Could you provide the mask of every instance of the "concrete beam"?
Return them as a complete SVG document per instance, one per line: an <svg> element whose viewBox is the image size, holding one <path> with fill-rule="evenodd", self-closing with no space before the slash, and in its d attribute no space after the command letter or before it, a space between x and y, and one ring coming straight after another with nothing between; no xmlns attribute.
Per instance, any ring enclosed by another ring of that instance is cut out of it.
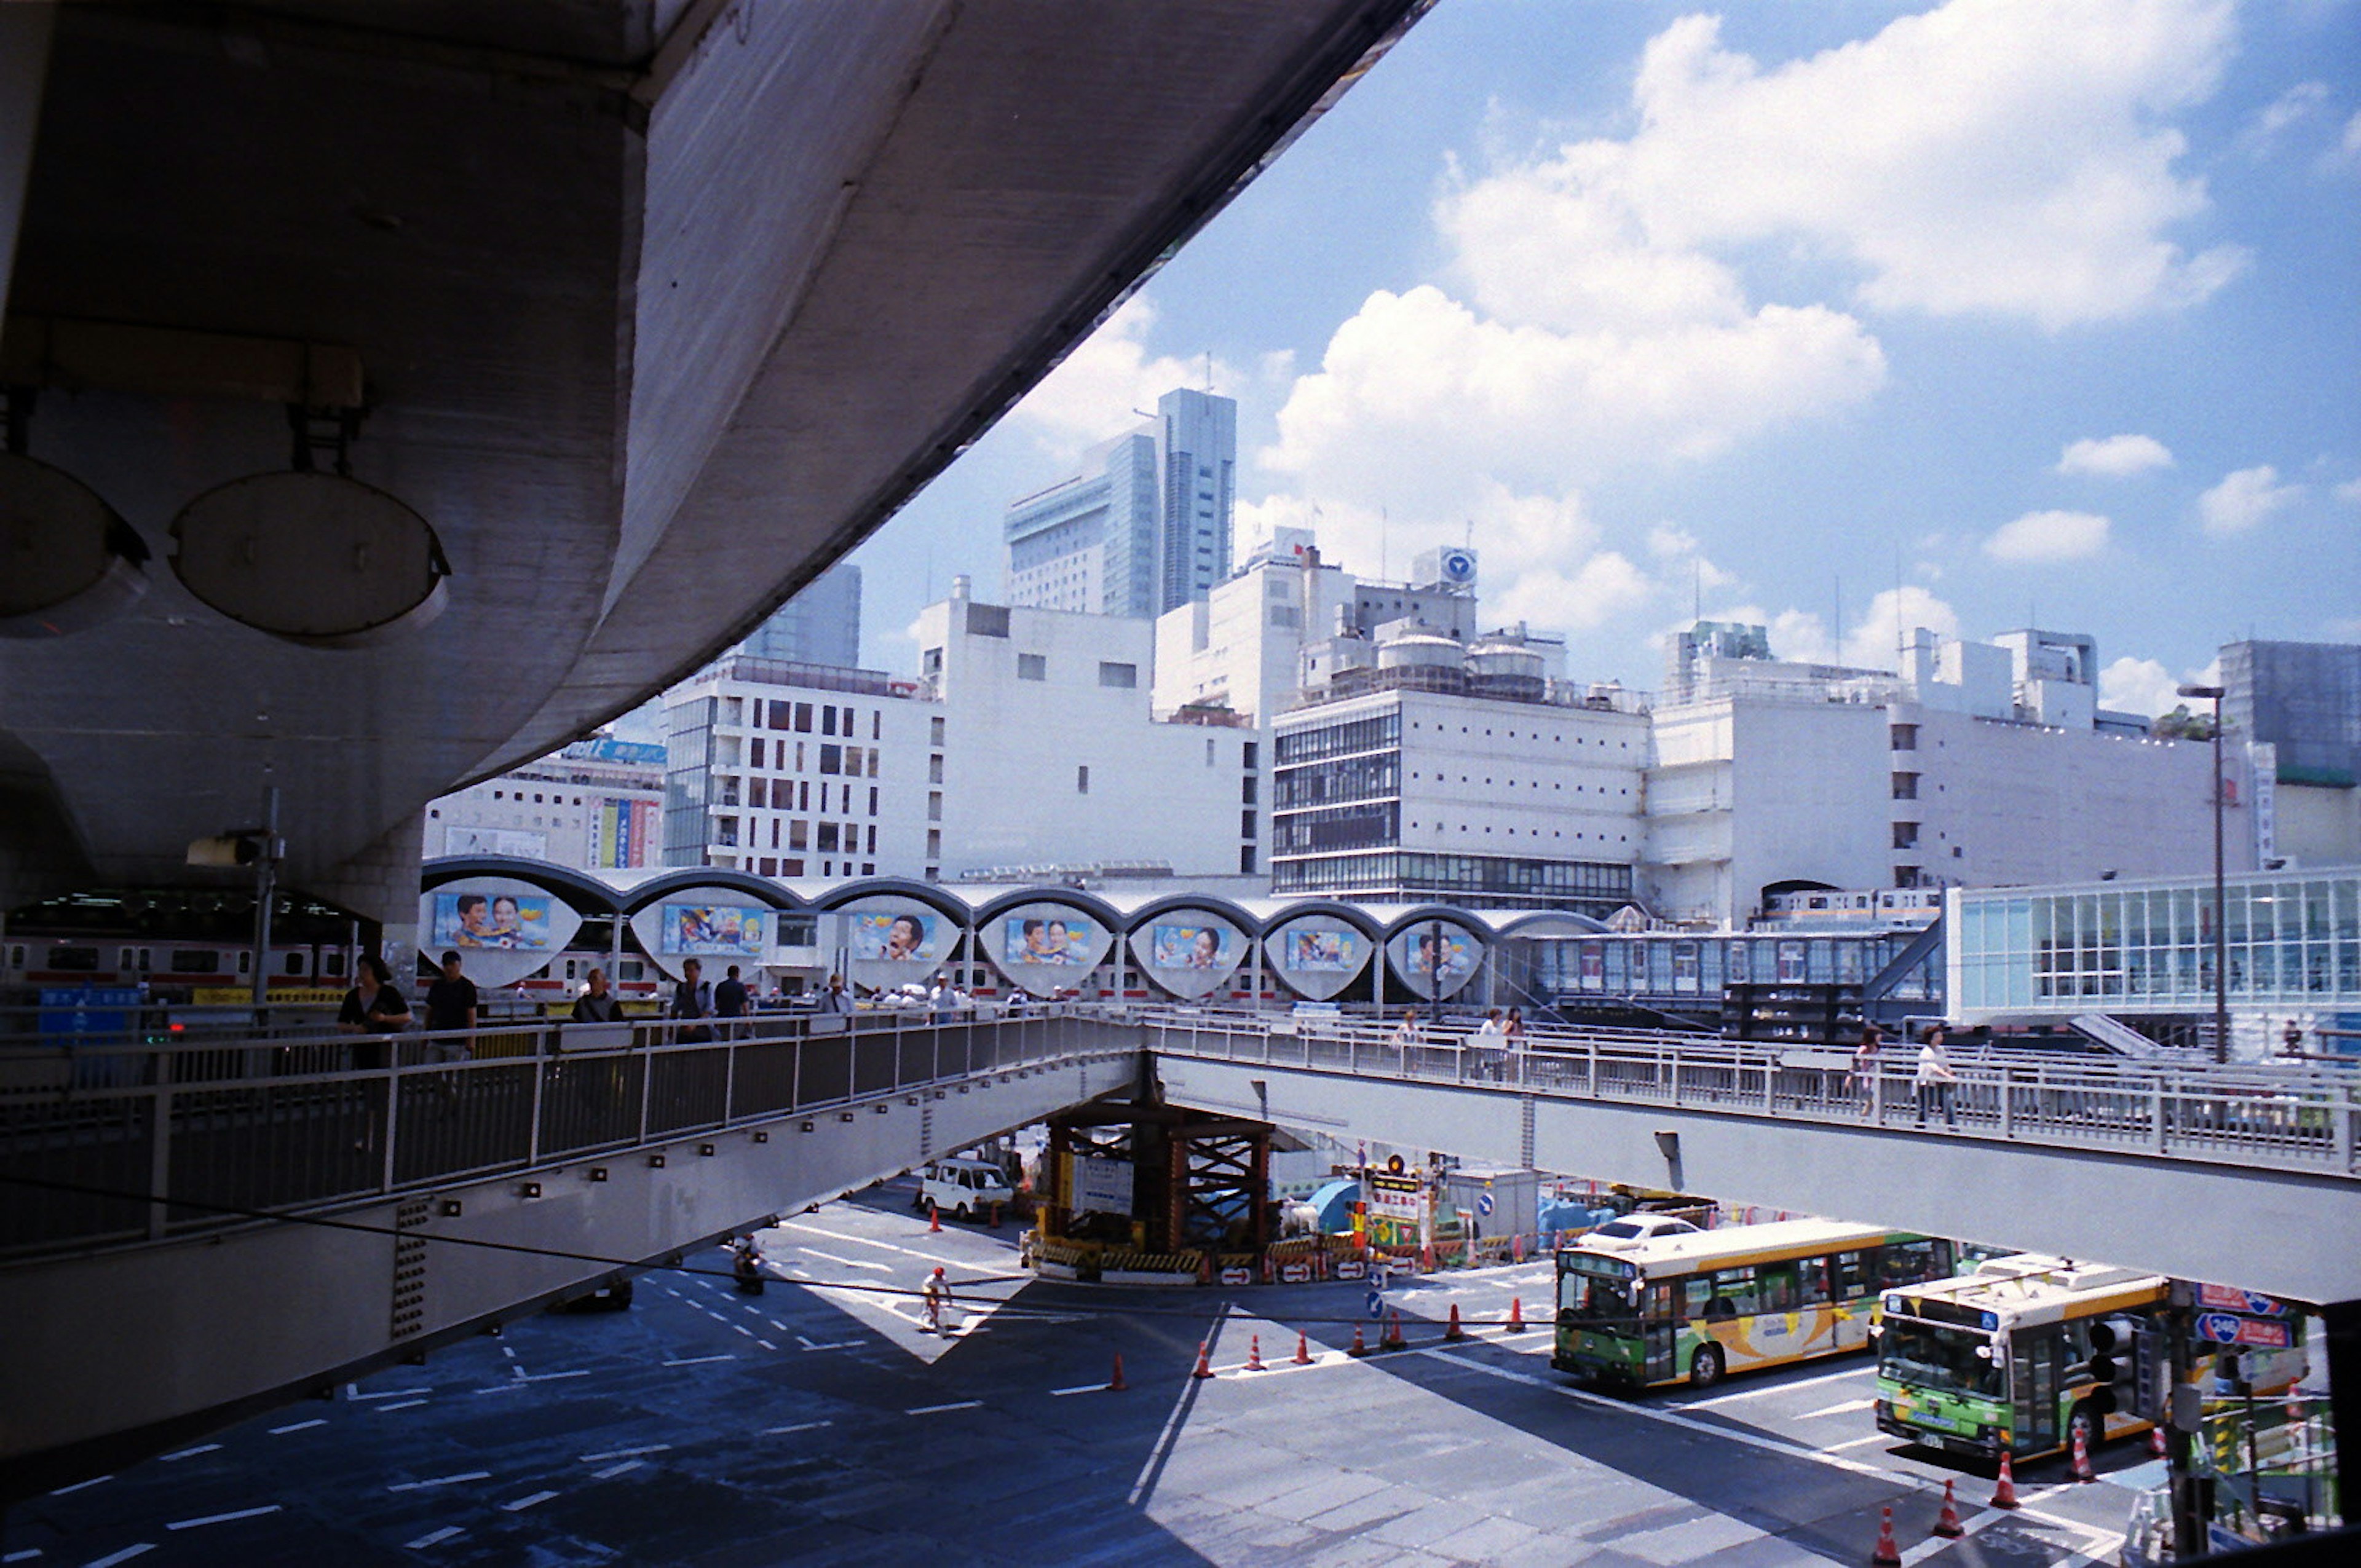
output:
<svg viewBox="0 0 2361 1568"><path fill-rule="evenodd" d="M1511 1089L1408 1082L1335 1072L1159 1056L1157 1070L1173 1103L1264 1116L1287 1127L1370 1136L1451 1153L1471 1162L1521 1167L1524 1117L1532 1115L1532 1164L1542 1169L1710 1196L1721 1200L2105 1262L2318 1303L2361 1299L2361 1185L2345 1176L2251 1168L2166 1156L2048 1147L1965 1135L1528 1094Z"/></svg>

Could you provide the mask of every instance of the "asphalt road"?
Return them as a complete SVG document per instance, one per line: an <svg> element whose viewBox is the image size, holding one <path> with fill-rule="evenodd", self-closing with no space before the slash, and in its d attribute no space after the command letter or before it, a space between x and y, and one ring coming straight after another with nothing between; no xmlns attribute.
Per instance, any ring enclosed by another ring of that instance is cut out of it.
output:
<svg viewBox="0 0 2361 1568"><path fill-rule="evenodd" d="M2027 1568L2111 1561L2131 1495L2120 1485L2071 1485L2056 1461L2020 1473L2021 1513L1985 1510L1991 1477L1893 1442L1871 1425L1872 1371L1858 1358L1630 1400L1578 1389L1548 1366L1546 1263L1394 1286L1411 1348L1359 1361L1343 1354L1367 1288L1337 1284L1233 1291L1101 1289L1016 1277L1013 1230L925 1226L903 1186L804 1214L763 1239L774 1278L759 1299L734 1293L719 1250L685 1273L647 1277L628 1313L543 1317L124 1471L17 1507L0 1530L0 1564L645 1564L1115 1563L1714 1565L1865 1562L1889 1505L1906 1565ZM916 1288L938 1264L959 1287L954 1333L925 1333ZM1439 1340L1452 1301L1472 1324L1502 1320L1514 1295L1537 1325L1518 1336L1483 1326L1463 1345ZM1931 1538L1944 1479L1956 1481L1967 1539ZM2136 1442L2100 1452L2103 1474L2144 1464ZM1213 1379L1187 1376L1208 1339ZM1104 1388L1118 1352L1129 1388ZM1269 1371L1242 1370L1255 1339ZM1312 1365L1292 1363L1301 1333Z"/></svg>

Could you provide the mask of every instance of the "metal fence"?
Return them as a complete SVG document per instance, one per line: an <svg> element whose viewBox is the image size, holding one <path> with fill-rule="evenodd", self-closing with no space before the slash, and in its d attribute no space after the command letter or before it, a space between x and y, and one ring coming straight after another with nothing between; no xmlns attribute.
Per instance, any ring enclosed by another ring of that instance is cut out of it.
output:
<svg viewBox="0 0 2361 1568"><path fill-rule="evenodd" d="M215 1041L0 1051L0 1256L172 1236L242 1222L257 1212L331 1204L434 1187L1012 1070L1136 1050L1129 1032L1072 1009L1047 1008L1023 1015L934 1020L919 1014L874 1014L838 1019L774 1015L707 1024L539 1025L437 1034L311 1036L233 1046Z"/></svg>
<svg viewBox="0 0 2361 1568"><path fill-rule="evenodd" d="M1386 1029L1350 1019L1293 1020L1161 1010L1139 1014L1145 1049L1167 1053L1567 1098L1615 1101L1853 1125L1937 1128L2020 1144L2107 1148L2288 1169L2361 1174L2361 1073L2340 1068L2043 1061L2024 1058L1953 1063L1959 1080L1946 1091L1919 1090L1914 1052L1896 1048L1875 1072L1857 1074L1846 1052L1752 1045L1701 1036L1653 1038L1630 1032L1546 1031L1516 1042L1453 1031Z"/></svg>

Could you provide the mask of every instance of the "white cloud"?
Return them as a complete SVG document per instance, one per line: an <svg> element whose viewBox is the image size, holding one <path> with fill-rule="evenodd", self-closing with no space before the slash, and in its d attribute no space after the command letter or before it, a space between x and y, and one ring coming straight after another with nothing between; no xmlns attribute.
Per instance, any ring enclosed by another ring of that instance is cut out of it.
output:
<svg viewBox="0 0 2361 1568"><path fill-rule="evenodd" d="M2269 157L2287 130L2315 115L2327 104L2332 93L2326 83L2310 80L2289 87L2254 116L2239 135L2239 143L2249 155L2258 160Z"/></svg>
<svg viewBox="0 0 2361 1568"><path fill-rule="evenodd" d="M1657 596L1658 586L1620 552L1606 551L1592 554L1570 574L1552 565L1521 571L1504 591L1487 596L1487 623L1521 621L1554 629L1590 630L1651 602Z"/></svg>
<svg viewBox="0 0 2361 1568"><path fill-rule="evenodd" d="M2332 173L2361 166L2361 113L2356 113L2345 123L2337 144L2321 157L2320 165L2323 171Z"/></svg>
<svg viewBox="0 0 2361 1568"><path fill-rule="evenodd" d="M2199 513L2204 532L2215 537L2226 537L2248 532L2301 495L2301 485L2279 485L2275 466L2263 465L2233 472L2199 497Z"/></svg>
<svg viewBox="0 0 2361 1568"><path fill-rule="evenodd" d="M2047 564L2087 559L2102 553L2108 542L2111 521L2103 515L2063 510L2047 510L2025 514L2000 527L1984 543L1985 553L1995 560L2015 564Z"/></svg>
<svg viewBox="0 0 2361 1568"><path fill-rule="evenodd" d="M1899 588L1883 590L1873 596L1864 615L1844 637L1839 663L1853 666L1891 670L1897 666L1900 643L1910 632L1923 628L1946 640L1960 636L1960 620L1954 607L1921 586L1906 585Z"/></svg>
<svg viewBox="0 0 2361 1568"><path fill-rule="evenodd" d="M2337 484L2332 492L2338 500L2348 503L2361 503L2361 477Z"/></svg>
<svg viewBox="0 0 2361 1568"><path fill-rule="evenodd" d="M2164 664L2155 660L2119 656L2100 671L2099 697L2101 706L2112 709L2154 717L2169 711L2181 701L2174 693L2179 683Z"/></svg>
<svg viewBox="0 0 2361 1568"><path fill-rule="evenodd" d="M1872 38L1769 70L1721 46L1718 19L1697 15L1676 21L1646 46L1633 96L1642 126L1631 141L1572 147L1521 195L1528 206L1552 186L1589 211L1551 220L1559 231L1604 237L1619 260L1665 251L1685 258L1725 247L1789 239L1861 270L1861 298L1880 311L2026 315L2050 328L2174 309L2205 298L2244 269L2246 253L2227 246L2188 256L2164 234L2208 210L2202 181L2174 174L2186 140L2163 119L2210 97L2233 45L2233 7L2224 0L2096 0L2066 7L2037 0L1956 0L1929 13L1899 18ZM1706 305L1726 292L1693 260L1686 272L1651 272L1660 292Z"/></svg>
<svg viewBox="0 0 2361 1568"><path fill-rule="evenodd" d="M1174 388L1203 386L1207 374L1206 360L1149 355L1146 343L1156 320L1156 309L1148 295L1138 294L1125 302L1092 335L1084 340L1017 405L1011 417L1027 424L1059 462L1070 462L1090 444L1120 433L1137 422L1133 411L1153 411L1156 400ZM1235 393L1246 377L1217 357L1211 366L1215 389Z"/></svg>
<svg viewBox="0 0 2361 1568"><path fill-rule="evenodd" d="M2054 471L2062 475L2125 478L2151 468L2172 466L2172 454L2159 442L2146 434L2125 433L2103 438L2076 439L2065 446Z"/></svg>

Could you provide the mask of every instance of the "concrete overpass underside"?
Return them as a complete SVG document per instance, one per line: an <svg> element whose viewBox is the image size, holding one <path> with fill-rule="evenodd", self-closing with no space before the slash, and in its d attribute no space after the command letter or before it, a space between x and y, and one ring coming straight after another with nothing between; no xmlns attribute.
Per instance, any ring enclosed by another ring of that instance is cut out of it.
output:
<svg viewBox="0 0 2361 1568"><path fill-rule="evenodd" d="M2230 1284L2316 1304L2361 1299L2361 1195L2351 1177L2136 1153L2052 1147L1951 1135L1599 1099L1579 1099L1159 1054L1156 1067L1168 1099L1197 1107L1246 1113L1299 1130L1356 1133L1505 1168L1533 1168L1709 1195L1717 1199L2122 1265L2180 1277Z"/></svg>
<svg viewBox="0 0 2361 1568"><path fill-rule="evenodd" d="M1415 0L1027 0L1024 5L924 0L518 0L496 5L280 0L192 6L91 1L7 7L9 115L0 122L0 229L9 427L26 455L85 486L129 531L115 564L145 595L82 627L24 579L0 598L0 906L62 887L181 881L187 843L252 819L266 784L281 788L290 883L323 893L382 880L398 909L424 801L579 737L709 659L878 525L1004 411L1352 81L1420 8ZM426 554L398 569L390 548L302 561L321 510L282 499L227 552L240 598L199 597L173 566L176 519L201 494L311 462L390 495L431 524L448 570L433 625L338 648L257 629L395 615L431 585ZM66 524L0 512L27 559L61 560Z"/></svg>

